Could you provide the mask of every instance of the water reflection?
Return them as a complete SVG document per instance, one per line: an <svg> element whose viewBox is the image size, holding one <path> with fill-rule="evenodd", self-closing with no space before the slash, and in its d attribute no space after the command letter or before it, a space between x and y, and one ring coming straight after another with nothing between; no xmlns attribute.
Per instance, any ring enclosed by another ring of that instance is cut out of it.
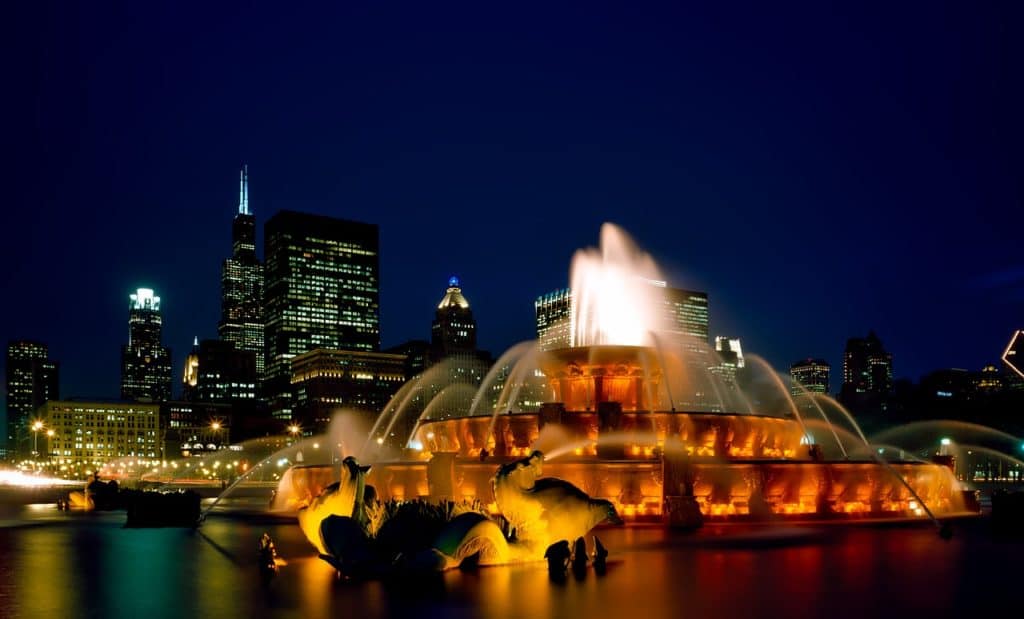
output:
<svg viewBox="0 0 1024 619"><path fill-rule="evenodd" d="M0 530L0 615L19 617L89 616L158 618L188 616L243 617L270 616L311 618L348 616L545 617L785 617L939 616L971 611L1011 600L1016 587L1013 567L1024 543L992 540L983 521L960 525L955 539L944 543L931 528L914 526L822 530L711 528L694 535L672 535L657 527L598 531L612 553L606 574L599 577L591 567L581 580L571 577L559 584L550 583L545 563L481 569L478 573L449 572L419 579L363 583L339 581L327 565L313 556L295 525L255 524L213 517L197 532L178 529L125 530L117 518L70 517ZM270 532L287 563L267 591L260 586L255 545L262 531Z"/></svg>

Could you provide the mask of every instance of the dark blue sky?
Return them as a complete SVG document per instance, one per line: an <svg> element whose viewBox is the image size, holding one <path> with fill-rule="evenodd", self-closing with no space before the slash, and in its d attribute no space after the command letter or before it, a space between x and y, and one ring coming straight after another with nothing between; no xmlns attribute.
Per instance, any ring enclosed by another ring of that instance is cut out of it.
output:
<svg viewBox="0 0 1024 619"><path fill-rule="evenodd" d="M875 329L894 354L896 375L915 378L937 367L977 367L997 359L1013 328L1024 327L1024 259L1020 251L1024 162L1024 22L1021 10L1008 3L851 3L846 7L717 4L712 8L630 3L561 5L344 2L332 9L288 3L21 3L5 28L5 163L2 189L0 338L41 338L61 362L64 395L117 395L129 291L148 284L164 299L166 343L175 350L175 375L193 336L216 336L220 262L229 252L239 163L249 163L251 207L260 222L284 208L380 223L382 248L382 333L385 346L428 335L432 312L449 274L458 273L478 319L481 344L495 352L533 335L532 300L565 282L573 250L596 243L600 224L608 219L625 227L666 269L673 283L710 292L713 334L732 334L783 370L798 357L823 356L839 368L845 339Z"/></svg>

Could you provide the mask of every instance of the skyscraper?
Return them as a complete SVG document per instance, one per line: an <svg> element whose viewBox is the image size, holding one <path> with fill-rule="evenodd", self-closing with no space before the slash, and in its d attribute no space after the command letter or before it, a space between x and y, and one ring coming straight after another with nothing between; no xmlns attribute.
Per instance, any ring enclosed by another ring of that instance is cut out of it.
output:
<svg viewBox="0 0 1024 619"><path fill-rule="evenodd" d="M893 379L892 368L892 355L885 350L880 340L872 330L866 338L852 338L848 340L844 356L844 388L856 393L864 393L887 394L891 392Z"/></svg>
<svg viewBox="0 0 1024 619"><path fill-rule="evenodd" d="M292 413L291 358L315 349L378 351L380 344L379 313L379 230L375 225L283 210L270 219L265 226L266 276L263 312L265 324L265 373L264 390L275 419L289 419Z"/></svg>
<svg viewBox="0 0 1024 619"><path fill-rule="evenodd" d="M248 204L248 186L247 165L240 170L240 190L238 212L234 218L232 228L232 256L223 261L221 278L222 290L221 318L218 328L220 339L234 344L237 350L255 353L257 382L263 377L265 359L262 299L264 280L264 270L256 255L255 245L256 233L255 217L251 214Z"/></svg>
<svg viewBox="0 0 1024 619"><path fill-rule="evenodd" d="M572 345L573 334L572 315L572 295L570 289L564 288L539 296L535 302L535 309L537 336L540 349L544 351L568 348Z"/></svg>
<svg viewBox="0 0 1024 619"><path fill-rule="evenodd" d="M792 364L790 368L790 374L793 381L803 387L803 390L795 384L791 387L791 394L800 395L805 392L829 394L830 372L830 365L823 359L808 358Z"/></svg>
<svg viewBox="0 0 1024 619"><path fill-rule="evenodd" d="M705 292L692 291L665 286L664 282L652 282L656 285L664 286L664 299L668 328L669 332L677 334L695 337L705 343L709 343L709 319L708 296Z"/></svg>
<svg viewBox="0 0 1024 619"><path fill-rule="evenodd" d="M709 313L707 293L670 287L663 281L650 280L650 284L663 290L664 325L669 333L691 336L705 343L709 342ZM574 346L574 326L572 322L573 292L568 288L563 288L538 297L535 303L535 311L538 342L541 350L551 350Z"/></svg>
<svg viewBox="0 0 1024 619"><path fill-rule="evenodd" d="M740 370L745 367L745 361L742 350L740 338L731 338L724 336L717 336L715 340L715 349L719 358L719 362L710 366L709 370L720 377L725 385L732 387L737 387L737 376Z"/></svg>
<svg viewBox="0 0 1024 619"><path fill-rule="evenodd" d="M256 396L256 355L249 351L238 351L233 342L220 340L202 340L194 346L185 374L188 388L184 394L187 401L233 404L240 403L254 403Z"/></svg>
<svg viewBox="0 0 1024 619"><path fill-rule="evenodd" d="M28 442L32 420L39 414L39 408L49 400L59 399L59 367L57 362L49 359L46 344L30 341L9 341L6 353L7 422L6 441L9 452L16 451L27 453L31 447Z"/></svg>
<svg viewBox="0 0 1024 619"><path fill-rule="evenodd" d="M170 399L172 378L170 349L163 346L161 342L162 326L162 317L160 309L160 297L155 295L152 289L139 288L135 294L130 294L129 317L129 342L122 347L121 362L122 371L121 392L121 399L143 399L157 402Z"/></svg>
<svg viewBox="0 0 1024 619"><path fill-rule="evenodd" d="M431 355L435 361L454 355L474 355L476 351L476 325L471 308L462 293L459 278L452 275L449 279L446 293L438 305L432 325Z"/></svg>
<svg viewBox="0 0 1024 619"><path fill-rule="evenodd" d="M843 383L840 394L840 398L844 404L855 410L870 412L885 410L893 388L892 354L886 351L877 335L872 331L864 338L849 338L844 354Z"/></svg>

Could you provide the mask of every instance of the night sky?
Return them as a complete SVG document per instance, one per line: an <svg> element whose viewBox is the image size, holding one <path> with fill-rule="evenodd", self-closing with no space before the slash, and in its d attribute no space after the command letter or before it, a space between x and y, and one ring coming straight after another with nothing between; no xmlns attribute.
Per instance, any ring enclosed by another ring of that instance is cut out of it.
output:
<svg viewBox="0 0 1024 619"><path fill-rule="evenodd" d="M4 28L5 160L2 183L0 339L42 339L61 363L62 396L118 396L120 347L127 339L128 294L138 286L152 286L163 299L166 344L174 348L175 390L192 337L216 337L221 261L228 255L240 163L250 168L250 206L261 226L278 209L293 209L381 224L383 344L425 337L449 275L458 274L477 318L481 345L496 353L534 335L533 299L566 283L573 250L596 243L602 221L618 222L660 262L672 284L709 291L713 334L736 336L783 371L799 357L821 356L833 363L833 390L838 388L844 340L874 328L894 355L896 377L914 378L940 367L977 368L997 360L1013 329L1024 327L1024 258L1020 252L1024 169L1024 18L1013 0L1000 3L850 3L844 8L722 3L709 7L579 4L338 2L333 9L280 2L261 4L123 2L18 3Z"/></svg>

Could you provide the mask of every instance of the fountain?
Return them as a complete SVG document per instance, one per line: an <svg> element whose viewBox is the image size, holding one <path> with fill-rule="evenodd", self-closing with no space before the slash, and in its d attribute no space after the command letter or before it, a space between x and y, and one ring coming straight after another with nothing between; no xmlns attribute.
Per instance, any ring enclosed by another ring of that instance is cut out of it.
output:
<svg viewBox="0 0 1024 619"><path fill-rule="evenodd" d="M572 266L573 303L570 347L543 351L534 343L519 344L499 359L470 399L467 386L432 385L433 397L471 402L457 414L426 401L413 419L399 419L422 383L403 387L356 454L374 465L359 476L359 487L374 488L371 503L392 504L418 500L472 506L477 516L450 524L460 531L483 535L473 548L488 547L488 561L541 557L551 543L575 540L601 522L662 522L686 528L717 521L937 519L967 513L965 499L951 467L910 457L888 460L864 436L853 417L834 400L790 395L790 389L763 359L748 365L752 377L744 387L721 378L717 355L704 341L673 331L665 323L657 265L616 226L604 224L600 248L578 251ZM303 530L323 555L353 526L337 519L364 520L362 492L352 486L353 475L341 476L324 464L292 467L279 483L278 496L304 496ZM492 528L480 534L481 518L502 518L507 539L515 530L515 541L497 542ZM398 450L384 451L393 427L412 428ZM331 482L337 482L323 497L313 498ZM452 553L444 553L443 565L453 566ZM542 403L531 408L523 403L538 398ZM539 478L542 464L552 478Z"/></svg>

